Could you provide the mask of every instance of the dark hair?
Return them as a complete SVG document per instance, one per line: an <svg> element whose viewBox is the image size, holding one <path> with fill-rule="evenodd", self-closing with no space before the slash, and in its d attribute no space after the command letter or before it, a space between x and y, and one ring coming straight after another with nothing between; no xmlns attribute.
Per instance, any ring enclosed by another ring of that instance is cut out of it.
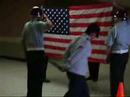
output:
<svg viewBox="0 0 130 97"><path fill-rule="evenodd" d="M123 10L121 10L119 16L122 20L127 20L128 19L128 15L127 11Z"/></svg>
<svg viewBox="0 0 130 97"><path fill-rule="evenodd" d="M34 6L31 11L30 14L33 16L37 16L35 17L42 16L43 12L42 14L42 8L41 10L38 6Z"/></svg>
<svg viewBox="0 0 130 97"><path fill-rule="evenodd" d="M96 37L98 37L99 36L100 28L97 24L98 23L93 23L89 25L85 32L86 34L90 35L92 33L96 33Z"/></svg>
<svg viewBox="0 0 130 97"><path fill-rule="evenodd" d="M114 19L115 17L122 20L127 20L128 18L128 14L126 10L121 10L117 9L114 13L113 11L113 15Z"/></svg>

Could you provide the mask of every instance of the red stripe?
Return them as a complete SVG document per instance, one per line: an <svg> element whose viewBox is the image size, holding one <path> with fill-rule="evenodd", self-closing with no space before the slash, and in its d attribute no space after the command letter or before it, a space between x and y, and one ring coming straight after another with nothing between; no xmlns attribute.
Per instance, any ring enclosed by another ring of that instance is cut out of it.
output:
<svg viewBox="0 0 130 97"><path fill-rule="evenodd" d="M105 55L106 54L106 50L101 50L93 49L92 52L94 54L104 54Z"/></svg>
<svg viewBox="0 0 130 97"><path fill-rule="evenodd" d="M84 32L71 32L70 35L78 36L82 34Z"/></svg>
<svg viewBox="0 0 130 97"><path fill-rule="evenodd" d="M89 61L92 62L97 62L101 63L105 63L107 62L103 59L91 58L89 58Z"/></svg>
<svg viewBox="0 0 130 97"><path fill-rule="evenodd" d="M47 41L59 42L66 43L70 43L71 41L71 39L64 39L60 38L56 37L58 38L49 37L45 37L44 40Z"/></svg>
<svg viewBox="0 0 130 97"><path fill-rule="evenodd" d="M70 27L86 27L92 23L70 23ZM112 25L112 22L98 22L96 23L100 26L107 27Z"/></svg>
<svg viewBox="0 0 130 97"><path fill-rule="evenodd" d="M93 39L92 44L97 45L106 45L104 40L94 40Z"/></svg>
<svg viewBox="0 0 130 97"><path fill-rule="evenodd" d="M89 18L97 18L106 17L110 17L112 14L112 12L104 12L102 13L98 13L88 14L84 15L86 14L76 15L71 15L69 16L71 20L72 19L76 19Z"/></svg>
<svg viewBox="0 0 130 97"><path fill-rule="evenodd" d="M48 53L46 51L46 53L49 58L58 59L63 59L64 57L64 56L60 54L56 54Z"/></svg>
<svg viewBox="0 0 130 97"><path fill-rule="evenodd" d="M44 45L46 50L48 47L49 49L60 50L65 51L66 48L65 47L61 47L48 45Z"/></svg>
<svg viewBox="0 0 130 97"><path fill-rule="evenodd" d="M101 4L95 4L83 6L72 6L68 8L71 10L76 10L89 9L96 9L100 8L111 7L112 5L112 3L103 3Z"/></svg>
<svg viewBox="0 0 130 97"><path fill-rule="evenodd" d="M100 36L98 37L103 36L107 36L108 34L108 32L107 31L103 31L99 33Z"/></svg>
<svg viewBox="0 0 130 97"><path fill-rule="evenodd" d="M112 26L112 21L108 21L110 22L95 22L100 26L104 27L108 27Z"/></svg>

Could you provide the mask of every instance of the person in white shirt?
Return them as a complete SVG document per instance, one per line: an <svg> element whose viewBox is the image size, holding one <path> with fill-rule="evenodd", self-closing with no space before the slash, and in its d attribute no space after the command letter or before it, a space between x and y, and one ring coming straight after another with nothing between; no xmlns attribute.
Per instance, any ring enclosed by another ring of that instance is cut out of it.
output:
<svg viewBox="0 0 130 97"><path fill-rule="evenodd" d="M44 43L44 32L51 28L53 25L52 23L45 14L43 14L41 9L37 6L34 6L32 9L30 14L32 18L30 19L32 20L27 21L24 26L22 35L22 39L26 56L27 64L27 97L42 97L42 87L44 76L45 76L44 71L45 60Z"/></svg>
<svg viewBox="0 0 130 97"><path fill-rule="evenodd" d="M108 48L107 53L107 58L106 60L109 64L110 62L110 85L111 93L111 97L118 97L116 96L117 92L119 83L122 82L124 83L124 76L126 65L128 61L129 52L130 40L130 20L128 18L127 11L125 10L117 10L116 13L115 12L113 19L114 17L114 25L111 30L109 37L108 35L107 44Z"/></svg>
<svg viewBox="0 0 130 97"><path fill-rule="evenodd" d="M68 92L63 96L65 97L90 97L89 91L86 81L86 76L87 78L89 74L88 65L88 59L91 55L92 49L91 40L92 40L96 37L98 37L100 30L99 26L95 23L93 23L89 25L87 29L83 35L75 40L68 48L65 54L65 65L67 69L67 76L69 80L69 85L68 89L69 88Z"/></svg>

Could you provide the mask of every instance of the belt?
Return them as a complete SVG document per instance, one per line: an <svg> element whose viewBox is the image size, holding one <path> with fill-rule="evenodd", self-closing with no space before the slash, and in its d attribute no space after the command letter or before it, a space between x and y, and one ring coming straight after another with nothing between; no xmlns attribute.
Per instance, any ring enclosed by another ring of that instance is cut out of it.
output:
<svg viewBox="0 0 130 97"><path fill-rule="evenodd" d="M31 47L27 48L27 51L36 51L43 50L45 49L41 47L39 48L29 48Z"/></svg>
<svg viewBox="0 0 130 97"><path fill-rule="evenodd" d="M120 54L127 53L128 52L128 48L127 50L115 50L111 52L113 53Z"/></svg>

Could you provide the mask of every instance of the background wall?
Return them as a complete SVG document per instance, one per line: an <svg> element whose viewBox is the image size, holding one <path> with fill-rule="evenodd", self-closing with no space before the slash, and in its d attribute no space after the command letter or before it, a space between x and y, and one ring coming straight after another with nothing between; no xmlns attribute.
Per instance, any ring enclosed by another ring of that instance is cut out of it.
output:
<svg viewBox="0 0 130 97"><path fill-rule="evenodd" d="M112 0L0 0L0 34L0 56L3 56L15 58L20 58L24 59L24 55L23 48L21 43L21 39L20 37L23 26L23 25L29 18L29 13L32 6L37 5L43 5L51 7L66 7L72 5L92 4L97 3L95 4L99 3L104 2L104 1L111 2ZM119 4L117 5L124 7L128 9L130 8L130 0L114 0L115 1Z"/></svg>
<svg viewBox="0 0 130 97"><path fill-rule="evenodd" d="M23 24L29 19L29 15L30 9L33 7L31 6L37 5L44 4L44 0L0 0L0 56L2 56L14 58L21 58L23 59L24 57L23 48L22 46L20 37L23 26Z"/></svg>

